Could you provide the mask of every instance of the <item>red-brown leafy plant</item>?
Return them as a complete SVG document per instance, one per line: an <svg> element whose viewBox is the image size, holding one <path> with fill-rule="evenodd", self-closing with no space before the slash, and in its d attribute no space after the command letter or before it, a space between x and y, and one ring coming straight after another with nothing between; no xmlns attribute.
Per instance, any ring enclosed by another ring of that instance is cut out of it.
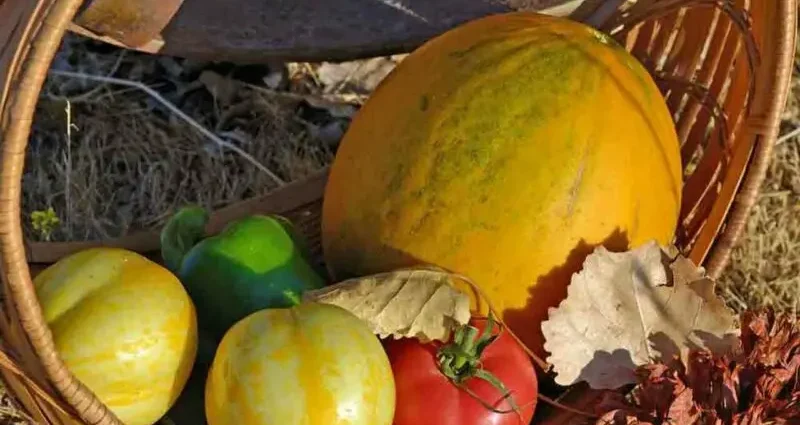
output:
<svg viewBox="0 0 800 425"><path fill-rule="evenodd" d="M774 313L771 309L758 312L745 312L741 318L740 345L734 354L717 357L707 350L692 350L685 364L676 358L668 363L658 363L642 366L637 369L638 383L627 396L612 392L598 407L600 416L595 425L725 425L800 424L800 323L796 316Z"/></svg>

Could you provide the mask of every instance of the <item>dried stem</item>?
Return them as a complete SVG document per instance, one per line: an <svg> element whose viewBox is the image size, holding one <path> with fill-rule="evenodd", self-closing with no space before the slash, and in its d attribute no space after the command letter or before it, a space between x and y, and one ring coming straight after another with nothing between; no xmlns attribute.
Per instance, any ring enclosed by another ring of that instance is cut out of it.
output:
<svg viewBox="0 0 800 425"><path fill-rule="evenodd" d="M546 403L558 408L568 411L572 413L592 419L597 419L598 417L597 415L586 412L580 410L563 404L539 393L538 398Z"/></svg>
<svg viewBox="0 0 800 425"><path fill-rule="evenodd" d="M65 166L66 170L65 175L65 184L64 193L66 209L67 212L72 211L71 192L72 159L72 129L76 128L72 121L72 110L70 101L66 100L65 112L66 116L66 134L67 140L65 152ZM72 228L71 214L66 214L65 223L68 233Z"/></svg>
<svg viewBox="0 0 800 425"><path fill-rule="evenodd" d="M534 362L538 366L546 373L550 371L551 367L548 363L543 360L530 350L520 339L502 320L487 295L483 292L481 288L469 278L460 274L451 273L452 276L462 281L474 289L487 304L489 310L493 315L495 319L505 330L508 334L514 338L519 345ZM553 406L570 412L579 415L590 418L597 418L596 415L573 408L563 404L539 393L537 397L544 402Z"/></svg>
<svg viewBox="0 0 800 425"><path fill-rule="evenodd" d="M548 372L551 368L549 364L534 353L526 346L504 322L493 305L489 297L484 293L480 287L469 278L463 275L449 272L453 277L459 279L474 289L482 299L486 302L490 312L494 315L495 320L512 336L526 353L543 371Z"/></svg>
<svg viewBox="0 0 800 425"><path fill-rule="evenodd" d="M76 103L84 101L90 99L95 95L101 91L108 83L106 82L101 82L101 83L85 92L69 98L72 103ZM114 63L111 67L110 71L106 75L106 77L110 77L116 73L119 69L123 61L126 57L127 50L121 50L117 58Z"/></svg>
<svg viewBox="0 0 800 425"><path fill-rule="evenodd" d="M800 127L798 127L788 133L785 134L778 138L777 142L776 140L776 145L779 145L800 135Z"/></svg>

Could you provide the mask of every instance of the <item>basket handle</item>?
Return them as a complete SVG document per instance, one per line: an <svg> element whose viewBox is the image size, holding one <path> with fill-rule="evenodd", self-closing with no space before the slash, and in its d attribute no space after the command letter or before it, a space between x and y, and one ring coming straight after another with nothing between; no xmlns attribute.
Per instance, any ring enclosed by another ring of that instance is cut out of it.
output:
<svg viewBox="0 0 800 425"><path fill-rule="evenodd" d="M19 323L27 336L48 378L63 397L86 423L94 425L122 425L118 418L85 386L74 377L65 366L56 350L51 331L44 319L31 278L25 252L21 222L21 183L27 144L36 103L50 65L68 25L80 6L81 0L4 0L3 7L12 3L23 10L6 45L0 51L11 51L12 57L5 56L0 59L10 59L10 76L2 73L4 90L9 96L8 103L3 106L2 156L0 160L0 253L2 257L2 278L9 292L4 307L14 309L19 317ZM13 42L19 42L18 46L10 47ZM14 64L20 65L16 70Z"/></svg>

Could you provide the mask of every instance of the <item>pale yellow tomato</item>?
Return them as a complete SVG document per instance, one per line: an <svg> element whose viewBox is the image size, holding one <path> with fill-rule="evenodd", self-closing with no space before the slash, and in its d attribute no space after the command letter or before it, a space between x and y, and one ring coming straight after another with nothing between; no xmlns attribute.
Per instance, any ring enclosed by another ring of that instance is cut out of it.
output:
<svg viewBox="0 0 800 425"><path fill-rule="evenodd" d="M378 339L360 319L343 309L330 305L309 303L290 308L261 310L242 319L227 332L217 350L206 384L206 415L210 425L391 425L395 404L395 388L390 363Z"/></svg>
<svg viewBox="0 0 800 425"><path fill-rule="evenodd" d="M57 349L69 370L82 382L127 425L149 425L155 423L172 405L185 385L195 359L197 347L197 327L195 307L177 278L165 268L133 252L120 249L98 248L83 251L64 258L39 274L34 281L45 318L51 328Z"/></svg>

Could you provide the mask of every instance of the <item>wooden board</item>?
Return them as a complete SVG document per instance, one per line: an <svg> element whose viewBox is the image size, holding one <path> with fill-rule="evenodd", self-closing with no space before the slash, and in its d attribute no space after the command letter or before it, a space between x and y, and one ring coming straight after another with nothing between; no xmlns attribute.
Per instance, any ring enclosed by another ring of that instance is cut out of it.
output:
<svg viewBox="0 0 800 425"><path fill-rule="evenodd" d="M217 234L229 223L253 214L277 214L285 216L295 223L311 246L313 253L320 253L319 240L319 225L321 204L328 173L327 168L305 178L292 183L261 196L238 202L212 212L206 229L208 234ZM64 257L86 249L97 247L114 247L127 249L145 254L158 254L160 247L160 228L155 230L135 232L121 237L102 240L62 242L34 242L30 241L26 243L26 254L29 263L43 267Z"/></svg>
<svg viewBox="0 0 800 425"><path fill-rule="evenodd" d="M595 4L603 0L293 0L183 0L182 6L161 34L163 44L160 53L207 60L225 60L243 63L255 63L276 60L315 61L322 60L337 61L409 51L430 38L468 20L491 14L519 10L533 10L563 17L585 2Z"/></svg>

